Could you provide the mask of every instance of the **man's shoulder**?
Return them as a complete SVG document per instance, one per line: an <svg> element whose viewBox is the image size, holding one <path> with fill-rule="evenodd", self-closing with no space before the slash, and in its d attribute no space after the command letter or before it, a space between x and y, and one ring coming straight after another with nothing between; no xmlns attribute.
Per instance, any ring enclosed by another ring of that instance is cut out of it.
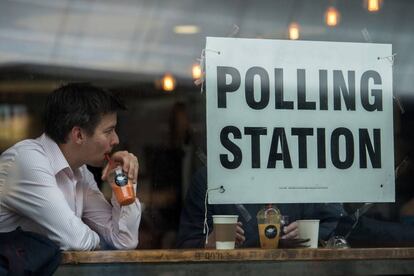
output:
<svg viewBox="0 0 414 276"><path fill-rule="evenodd" d="M45 152L44 149L39 141L34 139L27 139L19 142L9 148L1 155L2 159L6 159L12 157L19 159L20 158L27 158L28 156L40 154L40 155L44 155Z"/></svg>
<svg viewBox="0 0 414 276"><path fill-rule="evenodd" d="M35 180L41 179L45 180L46 175L53 176L53 171L51 165L40 144L34 140L24 140L14 145L3 153L0 158L0 171L3 173L0 178L2 180L6 183L8 187L20 187L22 183L30 183L30 185L36 182Z"/></svg>
<svg viewBox="0 0 414 276"><path fill-rule="evenodd" d="M6 166L10 165L14 165L19 168L20 174L24 171L28 170L32 173L34 172L33 168L52 168L52 163L45 151L42 145L39 141L31 139L27 139L20 142L8 149L1 155L0 159L0 163Z"/></svg>

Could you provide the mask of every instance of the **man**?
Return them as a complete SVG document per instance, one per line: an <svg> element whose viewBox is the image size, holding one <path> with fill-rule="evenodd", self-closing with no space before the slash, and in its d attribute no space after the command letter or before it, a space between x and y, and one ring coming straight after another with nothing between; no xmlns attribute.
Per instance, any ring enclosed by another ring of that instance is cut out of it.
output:
<svg viewBox="0 0 414 276"><path fill-rule="evenodd" d="M254 204L236 205L232 204L212 205L207 205L207 222L209 230L208 244L205 243L206 238L203 232L204 227L203 223L205 214L205 199L207 187L207 171L204 167L196 173L191 184L181 215L180 224L177 242L177 247L182 248L191 248L214 247L215 244L212 219L212 215L239 215L239 222L236 228L236 245L240 247L260 247L257 222L256 216L258 211L266 205L264 204ZM281 236L282 239L291 239L298 238L298 224L295 220L302 219L320 219L319 238L325 240L329 239L344 211L341 204L274 204L280 211L282 215L289 216L291 223L283 228L284 232Z"/></svg>
<svg viewBox="0 0 414 276"><path fill-rule="evenodd" d="M105 155L110 153L119 142L115 129L117 122L117 112L126 108L112 93L88 84L73 83L60 87L47 97L45 115L45 134L34 140L24 140L5 151L0 158L0 228L2 232L11 231L20 226L25 230L43 234L55 242L64 250L92 250L100 248L101 238L105 245L118 249L135 249L138 243L138 231L141 215L141 206L137 198L133 204L120 207L113 194L110 205L99 190L92 174L87 169L86 165L103 166ZM105 180L115 165L121 165L136 188L139 163L134 155L125 151L113 153L103 172L102 180Z"/></svg>

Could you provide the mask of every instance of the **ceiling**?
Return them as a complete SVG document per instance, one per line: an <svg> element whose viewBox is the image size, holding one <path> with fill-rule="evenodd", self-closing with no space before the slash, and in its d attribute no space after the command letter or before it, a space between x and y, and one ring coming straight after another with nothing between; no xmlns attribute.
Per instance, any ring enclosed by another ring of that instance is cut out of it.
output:
<svg viewBox="0 0 414 276"><path fill-rule="evenodd" d="M35 65L52 75L62 68L81 68L83 71L72 70L71 74L90 72L98 75L105 71L104 76L135 78L144 81L161 76L166 72L170 72L190 84L191 78L191 65L196 62L205 44L205 36L232 36L248 38L287 39L287 27L293 20L301 25L301 39L305 40L392 43L393 52L397 54L394 65L394 92L400 95L409 95L413 92L414 66L414 56L411 52L414 47L414 1L402 0L384 0L383 7L378 13L372 14L365 9L361 0L268 0L262 1L226 0L172 0L166 1L158 0L137 1L126 0L0 0L0 66L3 70L21 64ZM341 13L341 23L335 28L327 27L323 20L324 12L329 5L334 5ZM197 25L200 29L199 33L188 35L173 33L174 25Z"/></svg>

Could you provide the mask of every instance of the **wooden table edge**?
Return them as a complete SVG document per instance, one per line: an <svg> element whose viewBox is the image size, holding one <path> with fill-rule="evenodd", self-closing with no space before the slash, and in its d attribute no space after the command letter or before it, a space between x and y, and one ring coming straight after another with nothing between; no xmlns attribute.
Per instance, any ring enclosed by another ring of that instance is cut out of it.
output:
<svg viewBox="0 0 414 276"><path fill-rule="evenodd" d="M392 259L414 259L414 247L408 248L361 248L339 249L246 249L224 250L192 249L181 249L139 250L89 251L90 252L75 251L64 251L61 264L104 263L158 263L181 262L227 262L250 261L326 261L349 260L369 260Z"/></svg>

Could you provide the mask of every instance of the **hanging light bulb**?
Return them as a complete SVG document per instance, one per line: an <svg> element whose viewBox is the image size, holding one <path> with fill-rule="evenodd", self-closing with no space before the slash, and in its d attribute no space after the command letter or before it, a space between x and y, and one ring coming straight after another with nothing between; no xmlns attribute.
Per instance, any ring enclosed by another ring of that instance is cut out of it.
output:
<svg viewBox="0 0 414 276"><path fill-rule="evenodd" d="M166 74L165 74L162 80L162 89L165 91L170 92L174 90L176 85L176 81L174 77L170 74L168 73Z"/></svg>
<svg viewBox="0 0 414 276"><path fill-rule="evenodd" d="M325 21L327 25L332 27L337 25L339 23L340 19L340 14L338 10L334 7L332 7L332 6L328 8L325 13Z"/></svg>
<svg viewBox="0 0 414 276"><path fill-rule="evenodd" d="M192 69L192 75L193 79L200 79L202 74L202 72L201 68L199 64L193 64Z"/></svg>
<svg viewBox="0 0 414 276"><path fill-rule="evenodd" d="M384 1L380 0L364 0L364 7L370 12L377 12L381 9L382 3Z"/></svg>
<svg viewBox="0 0 414 276"><path fill-rule="evenodd" d="M298 23L294 22L289 25L289 39L293 40L297 40L299 38L300 34L300 28Z"/></svg>

